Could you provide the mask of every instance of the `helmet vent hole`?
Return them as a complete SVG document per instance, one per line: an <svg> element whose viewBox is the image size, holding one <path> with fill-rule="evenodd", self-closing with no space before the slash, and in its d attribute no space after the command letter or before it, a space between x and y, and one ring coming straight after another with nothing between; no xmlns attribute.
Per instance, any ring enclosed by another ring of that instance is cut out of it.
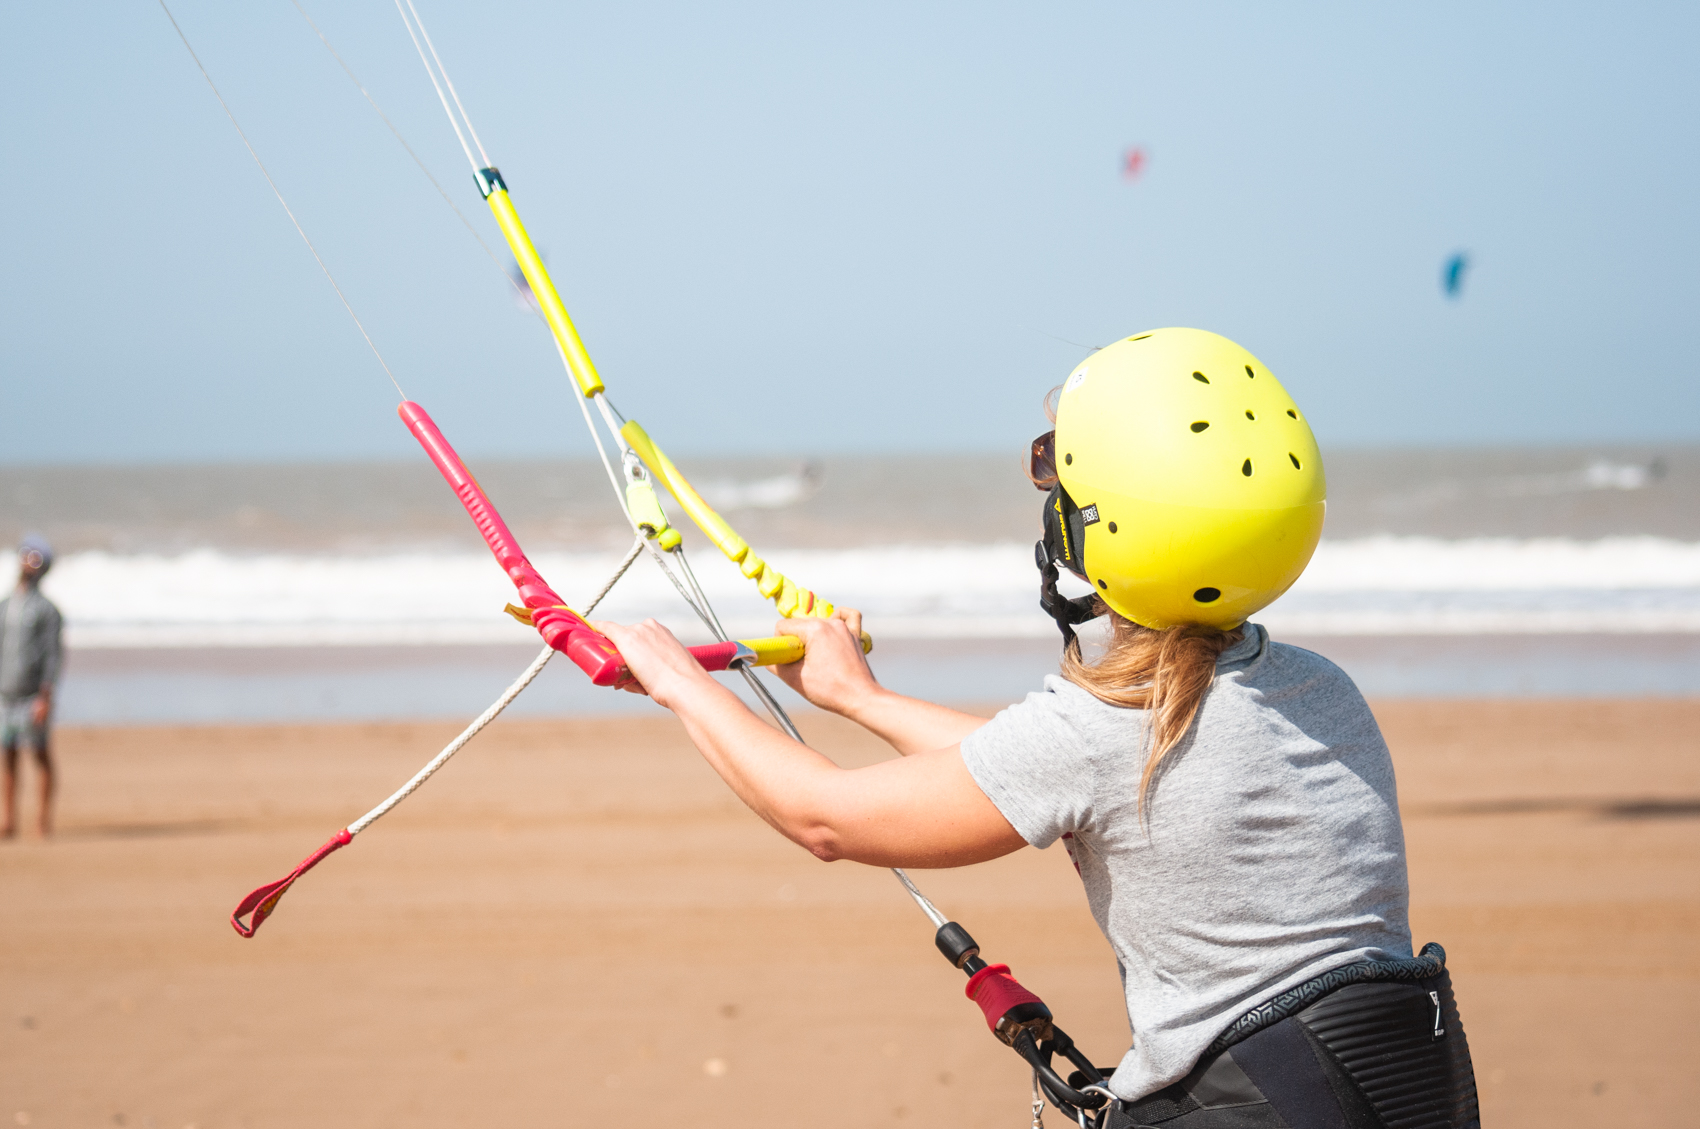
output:
<svg viewBox="0 0 1700 1129"><path fill-rule="evenodd" d="M1195 370L1192 374L1193 379L1202 383L1209 384L1210 382L1208 378L1201 372Z"/></svg>
<svg viewBox="0 0 1700 1129"><path fill-rule="evenodd" d="M1207 429L1210 425L1208 421L1199 420L1192 423L1189 427L1193 433L1200 433Z"/></svg>
<svg viewBox="0 0 1700 1129"><path fill-rule="evenodd" d="M1255 420L1256 418L1254 412L1251 410L1247 410L1245 413L1247 420Z"/></svg>
<svg viewBox="0 0 1700 1129"><path fill-rule="evenodd" d="M1255 374L1251 366L1247 365L1245 367L1246 375L1250 378L1255 378Z"/></svg>
<svg viewBox="0 0 1700 1129"><path fill-rule="evenodd" d="M1072 453L1065 453L1065 465L1072 465Z"/></svg>
<svg viewBox="0 0 1700 1129"><path fill-rule="evenodd" d="M1108 522L1108 531L1113 534L1118 532L1118 527L1116 522Z"/></svg>
<svg viewBox="0 0 1700 1129"><path fill-rule="evenodd" d="M1133 341L1143 340L1153 335L1148 333L1148 334L1135 336L1128 339L1130 342Z"/></svg>
<svg viewBox="0 0 1700 1129"><path fill-rule="evenodd" d="M1219 589L1212 587L1203 587L1193 592L1193 597L1196 602L1203 604L1212 603L1221 598L1221 593Z"/></svg>
<svg viewBox="0 0 1700 1129"><path fill-rule="evenodd" d="M1102 589L1107 590L1107 583L1101 579L1097 581L1098 586Z"/></svg>
<svg viewBox="0 0 1700 1129"><path fill-rule="evenodd" d="M1286 413L1287 415L1295 420L1299 418L1296 410L1292 409L1288 409Z"/></svg>
<svg viewBox="0 0 1700 1129"><path fill-rule="evenodd" d="M1243 463L1241 469L1242 475L1249 477L1253 475L1253 467L1252 460L1248 458Z"/></svg>
<svg viewBox="0 0 1700 1129"><path fill-rule="evenodd" d="M1301 463L1298 457L1289 451L1289 457L1295 469L1302 469Z"/></svg>

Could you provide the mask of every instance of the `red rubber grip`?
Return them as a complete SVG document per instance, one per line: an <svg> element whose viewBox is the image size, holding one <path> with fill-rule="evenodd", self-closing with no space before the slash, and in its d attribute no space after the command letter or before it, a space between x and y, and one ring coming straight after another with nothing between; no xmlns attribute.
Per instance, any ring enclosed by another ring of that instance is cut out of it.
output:
<svg viewBox="0 0 1700 1129"><path fill-rule="evenodd" d="M522 552L515 537L428 413L419 404L406 400L397 408L400 416L456 494L504 571L515 585L524 606L533 612L532 622L546 643L578 665L597 686L623 686L632 680L614 644L566 606L563 600L542 578Z"/></svg>
<svg viewBox="0 0 1700 1129"><path fill-rule="evenodd" d="M693 646L688 649L691 654L706 671L712 672L725 671L738 651L738 643L728 641L711 644Z"/></svg>
<svg viewBox="0 0 1700 1129"><path fill-rule="evenodd" d="M982 969L969 978L964 993L980 1007L991 1030L996 1033L999 1020L1015 1007L1027 1003L1037 1003L1043 1006L1043 1001L1020 984L1010 973L1009 966L997 963Z"/></svg>

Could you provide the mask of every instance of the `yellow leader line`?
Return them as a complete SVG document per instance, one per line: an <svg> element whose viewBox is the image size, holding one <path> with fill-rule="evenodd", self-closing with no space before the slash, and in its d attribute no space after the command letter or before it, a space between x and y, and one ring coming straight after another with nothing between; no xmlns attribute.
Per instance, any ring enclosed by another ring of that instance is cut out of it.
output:
<svg viewBox="0 0 1700 1129"><path fill-rule="evenodd" d="M662 482L696 525L749 578L754 580L762 597L772 600L781 616L831 618L834 606L778 571L753 551L747 541L708 505L679 470L636 422L627 420L615 432ZM527 232L497 167L477 169L478 186L534 295L571 374L584 397L601 402L605 387L575 326Z"/></svg>

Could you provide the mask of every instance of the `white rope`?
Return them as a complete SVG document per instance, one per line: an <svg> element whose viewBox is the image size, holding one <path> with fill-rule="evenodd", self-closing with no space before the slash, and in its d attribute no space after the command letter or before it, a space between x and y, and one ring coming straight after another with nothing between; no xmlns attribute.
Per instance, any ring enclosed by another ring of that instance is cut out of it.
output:
<svg viewBox="0 0 1700 1129"><path fill-rule="evenodd" d="M483 729L498 717L537 676L556 652L546 645L524 672L477 718L405 784L383 802L346 828L352 838L405 800ZM640 537L613 574L585 608L583 615L588 616L629 569L641 550L644 540Z"/></svg>
<svg viewBox="0 0 1700 1129"><path fill-rule="evenodd" d="M294 227L312 255L399 395L406 399L397 379L297 218L214 82L164 0L159 0L160 5L179 36L189 54L221 106Z"/></svg>
<svg viewBox="0 0 1700 1129"><path fill-rule="evenodd" d="M720 641L727 641L728 635L694 574L681 543L676 552L681 570L690 589L706 610L714 632Z"/></svg>
<svg viewBox="0 0 1700 1129"><path fill-rule="evenodd" d="M636 531L637 527L627 508L622 487L604 446L600 433L596 428L584 396L574 393L573 398L577 403L607 474L621 510ZM564 366L570 374L571 369L563 348L551 333L551 340L554 341Z"/></svg>
<svg viewBox="0 0 1700 1129"><path fill-rule="evenodd" d="M935 926L941 928L948 923L948 919L936 907L918 888L903 868L893 868L891 870L912 898Z"/></svg>
<svg viewBox="0 0 1700 1129"><path fill-rule="evenodd" d="M413 161L483 250L518 296L524 298L525 292L504 266L493 250L427 167L390 118L376 102L372 95L302 6L298 0L291 2L331 56L341 68Z"/></svg>
<svg viewBox="0 0 1700 1129"><path fill-rule="evenodd" d="M531 683L556 652L546 645L521 676L489 707L400 789L348 827L349 836L358 835L361 831L394 808L414 792L475 736L505 710L508 705Z"/></svg>
<svg viewBox="0 0 1700 1129"><path fill-rule="evenodd" d="M493 167L471 121L460 100L457 92L437 52L426 28L411 0L406 0L408 10L412 15L437 67L453 99L468 132L472 137L482 159L484 168Z"/></svg>
<svg viewBox="0 0 1700 1129"><path fill-rule="evenodd" d="M639 535L616 571L587 605L581 614L581 618L587 618L609 593L617 582L624 576L643 549L646 539Z"/></svg>
<svg viewBox="0 0 1700 1129"><path fill-rule="evenodd" d="M435 71L433 70L411 22L402 6L402 0L396 0L396 5L417 51L447 115L468 161L476 175L480 168L467 144L460 125L449 105ZM423 24L419 29L423 33Z"/></svg>

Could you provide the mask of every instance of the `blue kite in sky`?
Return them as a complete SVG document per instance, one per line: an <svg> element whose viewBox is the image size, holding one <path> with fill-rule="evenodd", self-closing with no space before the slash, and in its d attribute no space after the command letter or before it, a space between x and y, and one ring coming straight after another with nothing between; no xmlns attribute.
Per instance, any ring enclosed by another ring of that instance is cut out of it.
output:
<svg viewBox="0 0 1700 1129"><path fill-rule="evenodd" d="M1460 251L1451 256L1442 267L1442 288L1448 298L1457 299L1461 294L1464 274L1469 265L1468 257Z"/></svg>

